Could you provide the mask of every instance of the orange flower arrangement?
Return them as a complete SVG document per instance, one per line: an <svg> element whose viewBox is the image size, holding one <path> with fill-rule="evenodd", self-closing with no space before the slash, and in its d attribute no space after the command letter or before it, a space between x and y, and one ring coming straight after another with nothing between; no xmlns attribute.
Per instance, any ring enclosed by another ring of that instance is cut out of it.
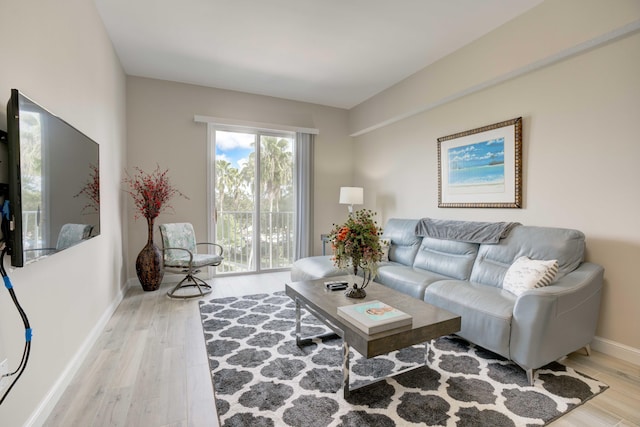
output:
<svg viewBox="0 0 640 427"><path fill-rule="evenodd" d="M370 210L359 210L349 216L346 222L342 225L334 225L329 237L334 254L333 259L335 265L339 268L353 267L355 275L360 267L373 278L377 272L378 264L381 260L383 254L379 240L382 230L374 219L375 213Z"/></svg>

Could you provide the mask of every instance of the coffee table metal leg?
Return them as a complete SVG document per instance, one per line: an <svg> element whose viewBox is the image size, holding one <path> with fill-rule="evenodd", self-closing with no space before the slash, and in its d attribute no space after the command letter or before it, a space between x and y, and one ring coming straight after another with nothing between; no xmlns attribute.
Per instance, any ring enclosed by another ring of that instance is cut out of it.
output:
<svg viewBox="0 0 640 427"><path fill-rule="evenodd" d="M350 362L349 357L350 353L350 349L349 345L346 340L343 339L343 367L342 365L343 373L343 397L348 398L350 394Z"/></svg>
<svg viewBox="0 0 640 427"><path fill-rule="evenodd" d="M343 340L343 380L342 389L344 398L348 398L352 393L360 389L363 389L385 380L387 378L399 375L411 371L420 367L420 365L408 367L391 375L380 378L374 379L358 386L353 388L350 387L350 348L346 340ZM424 366L429 366L429 351L430 345L432 345L434 341L433 340L424 343L425 347L424 358Z"/></svg>
<svg viewBox="0 0 640 427"><path fill-rule="evenodd" d="M302 339L301 334L301 306L299 301L296 297L295 301L296 307L296 343L298 347L300 347L305 344Z"/></svg>

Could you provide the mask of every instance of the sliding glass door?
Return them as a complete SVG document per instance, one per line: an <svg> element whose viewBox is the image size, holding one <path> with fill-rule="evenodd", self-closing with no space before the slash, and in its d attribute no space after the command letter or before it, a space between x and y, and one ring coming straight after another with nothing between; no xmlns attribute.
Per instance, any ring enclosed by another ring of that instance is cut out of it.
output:
<svg viewBox="0 0 640 427"><path fill-rule="evenodd" d="M293 157L294 135L287 133L270 133L247 130L218 128L210 133L212 151L211 173L213 188L213 200L211 204L211 216L214 241L224 247L225 262L217 269L217 273L237 273L262 271L287 268L291 266L294 257L295 205L293 170Z"/></svg>

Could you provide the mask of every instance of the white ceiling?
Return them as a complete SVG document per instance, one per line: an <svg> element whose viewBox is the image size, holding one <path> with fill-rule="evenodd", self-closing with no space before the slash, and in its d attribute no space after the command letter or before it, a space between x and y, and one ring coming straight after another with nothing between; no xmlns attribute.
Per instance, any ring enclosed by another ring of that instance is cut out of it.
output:
<svg viewBox="0 0 640 427"><path fill-rule="evenodd" d="M118 55L127 74L272 96L349 109L537 5L544 0L94 0Z"/></svg>

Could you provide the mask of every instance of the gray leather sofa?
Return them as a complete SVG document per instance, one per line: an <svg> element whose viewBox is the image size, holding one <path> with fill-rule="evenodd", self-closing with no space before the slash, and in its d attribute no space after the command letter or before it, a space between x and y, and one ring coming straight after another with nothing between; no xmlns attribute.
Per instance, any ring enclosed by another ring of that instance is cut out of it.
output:
<svg viewBox="0 0 640 427"><path fill-rule="evenodd" d="M459 336L515 362L526 371L529 382L533 384L533 371L572 352L584 347L589 351L589 345L594 337L599 313L604 270L602 266L584 261L585 235L577 230L519 225L511 229L507 237L494 244L479 244L417 236L415 231L418 220L408 219L390 219L384 228L383 238L390 238L389 261L381 264L375 281L460 315L463 319ZM518 296L502 289L504 277L511 264L522 255L537 260L557 260L559 269L555 281L549 286L529 290ZM335 276L346 273L334 268L330 255L302 259L295 262L291 271L293 281Z"/></svg>

